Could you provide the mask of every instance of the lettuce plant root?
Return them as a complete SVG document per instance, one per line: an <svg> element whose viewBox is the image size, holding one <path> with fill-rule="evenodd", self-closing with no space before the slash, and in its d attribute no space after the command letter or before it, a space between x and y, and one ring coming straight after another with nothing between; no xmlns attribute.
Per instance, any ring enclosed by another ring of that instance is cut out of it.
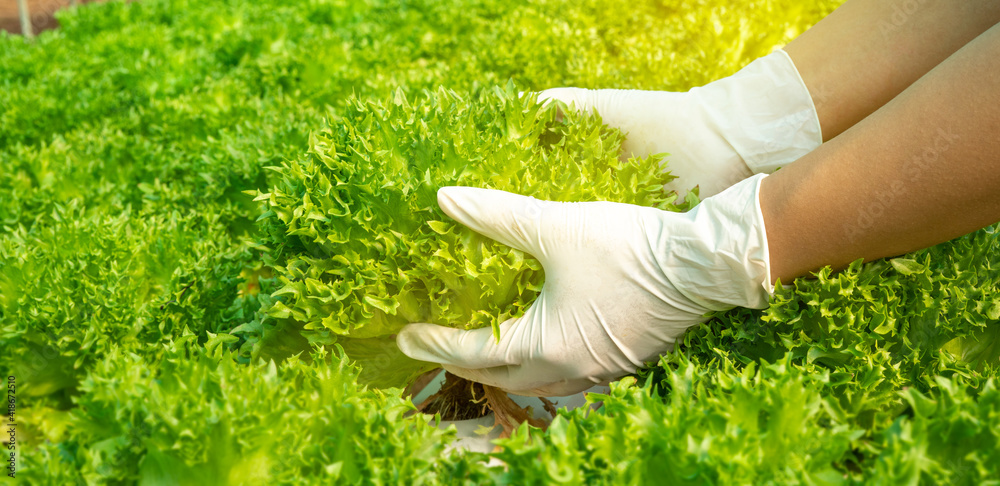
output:
<svg viewBox="0 0 1000 486"><path fill-rule="evenodd" d="M442 420L463 420L479 418L492 411L495 418L495 424L504 428L501 437L508 437L517 427L526 422L535 427L547 430L548 422L534 417L530 407L522 407L516 403L501 389L471 381L445 371L445 380L439 391L435 393L416 406L419 411L430 415L440 413ZM546 410L555 418L555 406L549 401L542 398ZM433 378L437 374L426 374L420 378ZM427 384L419 384L420 389Z"/></svg>
<svg viewBox="0 0 1000 486"><path fill-rule="evenodd" d="M488 414L488 407L485 401L484 385L445 372L445 380L439 391L428 397L425 401L418 405L418 410L432 415L438 412L443 420L463 420L479 418Z"/></svg>
<svg viewBox="0 0 1000 486"><path fill-rule="evenodd" d="M495 421L495 425L500 425L504 430L500 438L505 438L510 437L514 430L523 422L527 422L532 426L546 430L549 424L544 420L533 418L532 409L522 407L517 404L510 398L506 392L498 388L484 385L483 387L485 392L486 402L489 407L494 413Z"/></svg>

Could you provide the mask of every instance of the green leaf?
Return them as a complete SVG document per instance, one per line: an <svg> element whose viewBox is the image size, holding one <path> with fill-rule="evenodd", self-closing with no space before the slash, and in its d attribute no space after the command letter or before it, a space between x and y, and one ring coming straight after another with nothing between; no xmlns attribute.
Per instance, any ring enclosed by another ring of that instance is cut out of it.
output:
<svg viewBox="0 0 1000 486"><path fill-rule="evenodd" d="M890 264L900 273L903 275L910 275L924 271L925 267L913 259L901 258L895 258L890 260Z"/></svg>

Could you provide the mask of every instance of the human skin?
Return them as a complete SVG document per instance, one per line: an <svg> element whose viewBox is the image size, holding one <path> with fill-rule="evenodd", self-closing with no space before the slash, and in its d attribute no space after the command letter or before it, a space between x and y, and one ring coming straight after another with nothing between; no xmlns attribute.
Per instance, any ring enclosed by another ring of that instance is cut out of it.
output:
<svg viewBox="0 0 1000 486"><path fill-rule="evenodd" d="M850 0L783 48L792 59L810 92L817 110L825 142L833 139L884 105L955 52L1000 21L1000 0Z"/></svg>
<svg viewBox="0 0 1000 486"><path fill-rule="evenodd" d="M759 198L766 229L770 256L772 281L789 281L825 265L840 268L859 258L871 260L905 253L943 242L1000 221L1000 28L998 24L965 45L878 110L821 147L762 181Z"/></svg>

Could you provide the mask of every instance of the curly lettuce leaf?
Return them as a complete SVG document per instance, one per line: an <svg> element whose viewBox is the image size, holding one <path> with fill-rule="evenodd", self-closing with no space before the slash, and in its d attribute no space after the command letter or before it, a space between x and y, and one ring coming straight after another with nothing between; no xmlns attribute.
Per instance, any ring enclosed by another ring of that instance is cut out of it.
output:
<svg viewBox="0 0 1000 486"><path fill-rule="evenodd" d="M671 209L677 196L662 189L672 177L662 171L660 157L624 160L620 158L621 133L604 127L598 117L569 114L559 121L554 107L542 108L531 96L519 96L512 84L467 98L442 89L411 102L399 91L384 102L352 102L347 112L311 137L311 148L305 156L272 169L279 177L267 193L253 193L262 206L261 225L268 234L259 246L266 249L281 286L271 295L277 299L264 311L277 325L299 327L304 334L321 335L326 343L341 342L349 355L362 361L363 370L383 369L397 377L375 376L372 380L397 384L420 369L414 364L364 366L374 342L383 343L383 353L398 353L389 337L411 322L426 322L464 329L494 326L521 313L539 292L544 277L539 263L527 254L494 242L454 222L437 207L436 192L441 186L458 185L504 190L548 200L573 201L605 200ZM351 340L366 340L364 347Z"/></svg>

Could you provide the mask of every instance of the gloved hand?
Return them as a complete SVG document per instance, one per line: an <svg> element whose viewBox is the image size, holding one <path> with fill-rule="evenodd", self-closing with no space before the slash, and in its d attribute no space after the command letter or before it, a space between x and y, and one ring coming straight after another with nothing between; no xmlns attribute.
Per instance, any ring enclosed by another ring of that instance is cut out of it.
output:
<svg viewBox="0 0 1000 486"><path fill-rule="evenodd" d="M397 345L408 357L443 364L445 369L459 376L527 396L565 396L623 376L670 349L687 328L706 321L705 313L740 306L763 309L771 292L766 234L757 197L763 174L745 180L683 214L650 208L610 202L561 203L544 201L500 191L463 187L446 187L438 191L438 204L448 215L477 232L535 256L544 267L545 279L540 295L523 315L500 324L500 342L495 341L491 328L466 331L430 324L408 324L397 336Z"/></svg>
<svg viewBox="0 0 1000 486"><path fill-rule="evenodd" d="M623 156L645 157L651 154L669 153L667 170L679 177L665 186L683 195L697 184L702 198L715 194L755 173L769 173L817 148L822 142L819 120L809 92L792 61L784 51L780 50L756 60L733 75L685 92L563 88L545 90L539 94L538 101L559 100L582 111L596 110L606 124L626 133Z"/></svg>

